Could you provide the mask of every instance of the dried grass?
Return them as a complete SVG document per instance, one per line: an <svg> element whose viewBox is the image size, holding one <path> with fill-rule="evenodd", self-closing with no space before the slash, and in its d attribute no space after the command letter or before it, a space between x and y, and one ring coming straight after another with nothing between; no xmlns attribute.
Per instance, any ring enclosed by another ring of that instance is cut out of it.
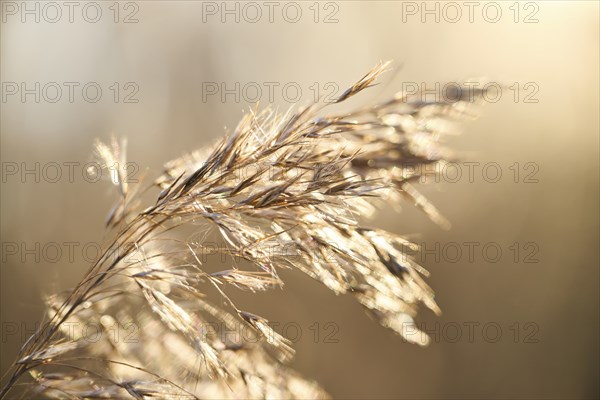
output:
<svg viewBox="0 0 600 400"><path fill-rule="evenodd" d="M120 197L107 222L113 238L104 253L72 291L48 298L48 319L22 348L1 395L22 384L27 387L26 395L54 398L172 398L322 398L328 394L284 365L294 354L289 341L274 331L266 319L246 311L227 296L229 290L263 291L283 285L277 270L296 267L337 293L352 295L382 323L412 342L427 345L427 335L418 334L413 320L419 304L439 313L432 291L420 276L427 273L403 249L412 244L396 234L362 225L382 204L397 204L403 196L443 226L447 221L412 185L422 175L418 166L439 163L451 156L439 143L448 122L465 117L482 92L471 93L476 97L457 101L433 102L401 94L381 104L338 115L323 115L323 103L280 114L271 109L248 112L233 132L215 145L167 163L163 174L150 185L161 190L153 204L143 205L141 185L130 185L121 173L112 175ZM203 257L208 250L202 241L186 239L181 233L191 226L196 232L219 235L226 245L216 250L231 259L245 260L252 270L243 270L234 260L221 271L212 272ZM107 167L125 160L125 150L115 140L111 145L97 144L97 154ZM340 103L370 86L389 64L380 64L337 98ZM69 328L76 322L83 326L94 323L107 329L95 343ZM112 325L139 327L137 342L114 337L109 330ZM221 333L242 327L251 331L256 341ZM207 292L211 288L223 299L208 299ZM20 379L28 372L33 380Z"/></svg>

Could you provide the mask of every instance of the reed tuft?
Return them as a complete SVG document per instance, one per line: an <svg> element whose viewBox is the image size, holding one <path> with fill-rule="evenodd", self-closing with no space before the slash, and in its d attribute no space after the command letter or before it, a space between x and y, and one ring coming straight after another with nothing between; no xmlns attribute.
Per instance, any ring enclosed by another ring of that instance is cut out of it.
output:
<svg viewBox="0 0 600 400"><path fill-rule="evenodd" d="M398 94L388 101L342 114L324 114L325 104L317 103L281 114L270 108L248 112L233 132L214 145L167 163L163 173L149 184L131 184L120 171L112 171L112 183L117 187L119 198L106 223L112 237L102 255L73 290L47 298L48 317L20 351L0 396L25 385L27 397L78 399L84 398L181 399L216 398L322 398L328 395L315 383L305 379L285 365L294 353L289 340L275 332L267 319L243 309L226 294L232 290L263 291L284 285L277 271L295 267L339 294L349 294L365 307L382 325L392 329L409 341L426 346L428 336L418 331L413 320L420 305L440 313L432 291L422 278L427 272L405 251L415 245L398 235L362 224L383 204L397 205L404 197L442 226L448 222L418 191L414 183L435 168L418 168L446 161L453 156L439 143L451 122L471 115L472 105L480 100L482 91L466 90L470 97L430 103L417 95ZM107 168L125 161L125 144L114 141L108 145L97 142L96 154ZM365 90L389 65L382 62L338 97L334 103L342 102ZM93 323L105 330L98 341L90 341L79 331L69 328ZM136 341L113 335L110 330L113 325L138 327ZM219 271L205 257L217 253L229 262ZM215 234L225 245L208 248L203 238ZM256 340L244 340L245 335L222 334L246 328ZM154 202L146 205L142 193L157 188Z"/></svg>

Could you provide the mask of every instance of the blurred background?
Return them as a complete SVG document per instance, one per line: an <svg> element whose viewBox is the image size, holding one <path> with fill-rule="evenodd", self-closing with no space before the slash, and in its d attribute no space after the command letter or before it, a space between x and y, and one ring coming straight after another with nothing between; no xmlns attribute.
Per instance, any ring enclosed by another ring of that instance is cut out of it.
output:
<svg viewBox="0 0 600 400"><path fill-rule="evenodd" d="M248 296L249 309L280 324L276 330L293 337L297 354L292 365L305 376L318 381L335 398L403 399L488 398L599 398L598 106L599 88L599 7L597 2L456 2L344 1L322 2L216 2L180 1L47 3L2 1L1 50L1 243L1 370L5 371L43 313L42 296L76 285L89 266L96 244L102 240L105 218L116 196L109 183L85 176L95 138L126 137L134 177L158 174L163 163L214 141L232 128L251 105L272 103L284 110L296 103L341 92L381 60L394 59L394 69L379 80L382 84L353 99L352 106L382 100L400 90L423 84L435 93L437 84L481 77L505 85L497 98L487 100L480 119L464 123L462 136L451 137L447 144L472 166L472 176L464 163L460 179L449 171L445 180L421 189L452 223L451 230L442 230L406 202L401 213L384 210L372 224L406 235L428 250L419 254L421 263L433 274L427 281L435 290L442 317L423 311L416 320L433 338L426 349L409 344L371 320L351 297L337 296L298 272L285 272L286 290Z"/></svg>

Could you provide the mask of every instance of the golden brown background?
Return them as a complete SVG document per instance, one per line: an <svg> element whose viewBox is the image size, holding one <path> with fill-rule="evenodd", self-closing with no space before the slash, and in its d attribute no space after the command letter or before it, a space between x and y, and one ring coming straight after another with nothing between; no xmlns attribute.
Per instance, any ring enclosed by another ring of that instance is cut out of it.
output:
<svg viewBox="0 0 600 400"><path fill-rule="evenodd" d="M506 89L500 101L485 106L482 119L464 124L464 135L448 140L464 160L499 163L504 176L496 183L488 183L476 174L474 181L444 182L423 189L454 226L448 232L440 229L406 203L400 215L385 210L374 223L428 245L471 242L498 243L504 254L498 263L487 262L478 251L472 263L464 253L457 263L446 257L427 256L422 262L432 273L430 283L445 314L438 318L425 311L416 319L431 331L438 324L440 329L427 349L411 345L373 322L351 298L337 296L299 273L285 272L286 290L247 297L248 309L282 324L293 322L302 328L293 365L306 376L316 379L336 398L404 398L408 399L477 398L599 398L598 147L599 6L597 2L537 2L536 23L523 23L533 7L520 2L519 22L514 22L513 2L497 2L504 14L498 23L487 22L476 10L472 24L464 14L458 23L403 15L403 2L341 1L319 3L319 22L314 22L313 2L298 2L304 14L298 24L285 21L277 11L271 24L265 15L256 23L230 16L222 23L219 14L203 20L201 1L150 1L137 3L136 23L114 23L111 2L102 3L103 17L98 23L87 23L76 13L74 22L22 21L9 15L1 28L1 82L99 82L104 98L93 104L76 95L74 102L21 101L14 95L1 105L1 158L3 163L89 162L94 138L108 139L112 133L129 139L129 159L156 174L163 162L211 142L236 124L248 102L202 95L203 82L228 83L298 82L305 102L310 100L312 84L336 83L341 91L380 60L395 59L395 70L353 104L381 99L402 88L402 82L443 82L483 76L495 82L537 85L536 104L514 99L514 91ZM11 176L1 183L1 243L97 242L103 238L103 221L115 197L109 183L90 184L78 177L71 184L64 177L56 184ZM2 372L7 368L23 341L19 334L5 334L10 324L31 329L42 313L42 295L73 286L89 266L76 251L74 261L51 262L4 254L1 267ZM109 87L113 82L138 84L137 103L114 103ZM538 183L514 182L510 165L536 163ZM536 243L538 263L525 263L523 252L515 262L509 245ZM500 339L493 343L482 333L484 324L502 327ZM325 343L325 323L335 322L337 343ZM278 89L272 102L284 109L290 106ZM323 23L324 16L335 10L336 23ZM312 328L317 321L321 335L316 344ZM120 19L133 10L120 3ZM478 324L470 341L468 323ZM454 344L455 327L460 326L462 335Z"/></svg>

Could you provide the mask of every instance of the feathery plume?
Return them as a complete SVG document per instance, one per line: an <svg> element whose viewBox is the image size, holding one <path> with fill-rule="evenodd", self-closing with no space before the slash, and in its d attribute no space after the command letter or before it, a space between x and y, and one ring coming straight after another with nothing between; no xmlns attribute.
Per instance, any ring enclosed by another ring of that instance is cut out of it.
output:
<svg viewBox="0 0 600 400"><path fill-rule="evenodd" d="M382 203L396 204L403 196L441 225L448 225L438 210L419 193L413 183L435 169L420 167L443 162L452 156L440 143L447 124L468 114L483 92L470 90L471 97L429 103L419 95L398 94L388 101L343 114L323 114L324 104L317 103L281 114L269 108L248 112L233 132L218 143L167 163L163 173L149 185L158 188L155 203L143 205L140 184L130 185L117 168L110 181L118 188L119 200L107 220L113 236L101 255L74 290L47 298L48 318L20 351L1 396L6 395L27 372L33 379L27 382L29 396L41 394L49 398L158 398L181 399L216 398L322 398L328 395L317 384L305 379L285 365L294 353L289 340L274 331L266 318L244 310L226 294L231 290L263 291L284 285L277 272L282 268L297 268L338 294L350 294L383 324L412 343L427 344L427 336L417 330L413 320L420 304L439 314L432 290L421 277L428 274L405 250L415 245L393 233L363 225ZM110 146L97 142L96 152L106 169L125 162L125 148L114 139ZM389 64L382 62L334 100L339 104L369 87ZM84 327L93 325L102 332L94 342L72 326ZM115 324L136 333L135 340L112 335ZM226 268L215 268L206 255L219 255ZM223 246L210 246L206 239L210 235L218 237ZM190 229L201 236L189 237ZM244 335L230 334L244 329Z"/></svg>

